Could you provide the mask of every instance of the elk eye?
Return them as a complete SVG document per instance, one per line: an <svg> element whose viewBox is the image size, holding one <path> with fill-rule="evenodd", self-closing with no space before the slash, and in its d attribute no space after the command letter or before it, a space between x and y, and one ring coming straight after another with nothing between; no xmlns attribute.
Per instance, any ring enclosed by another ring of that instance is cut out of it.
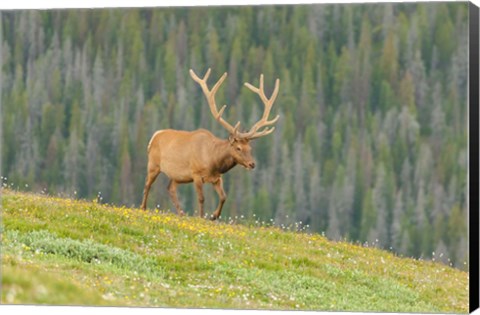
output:
<svg viewBox="0 0 480 315"><path fill-rule="evenodd" d="M241 147L237 147L237 151L241 152L239 151L241 151Z"/></svg>

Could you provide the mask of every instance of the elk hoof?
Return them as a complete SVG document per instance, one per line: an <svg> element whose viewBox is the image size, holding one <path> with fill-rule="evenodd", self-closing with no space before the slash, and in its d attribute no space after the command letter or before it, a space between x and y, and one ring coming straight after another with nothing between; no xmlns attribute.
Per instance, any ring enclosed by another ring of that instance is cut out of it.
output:
<svg viewBox="0 0 480 315"><path fill-rule="evenodd" d="M215 221L218 217L214 215L211 215L210 218L211 221Z"/></svg>
<svg viewBox="0 0 480 315"><path fill-rule="evenodd" d="M185 216L185 212L183 211L179 211L178 215L182 217Z"/></svg>

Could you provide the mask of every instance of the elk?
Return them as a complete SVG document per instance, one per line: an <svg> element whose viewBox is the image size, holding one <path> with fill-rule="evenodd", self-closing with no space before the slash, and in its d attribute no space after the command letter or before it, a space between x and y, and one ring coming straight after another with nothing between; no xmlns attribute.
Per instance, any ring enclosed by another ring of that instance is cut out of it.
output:
<svg viewBox="0 0 480 315"><path fill-rule="evenodd" d="M207 130L203 129L188 131L167 129L156 131L153 135L148 145L148 156L147 175L143 193L142 210L146 209L148 195L151 185L162 171L170 180L168 186L168 192L179 216L185 214L180 205L177 195L177 185L193 182L197 195L200 218L204 216L204 201L203 184L211 183L219 197L219 203L210 220L215 220L220 217L222 209L227 197L223 187L222 174L227 172L238 164L249 170L255 169L255 161L252 156L250 142L251 140L271 134L276 127L269 127L277 122L279 115L269 121L269 115L273 104L278 94L280 79L276 80L274 90L270 98L265 95L263 73L260 77L260 84L258 88L246 82L245 86L259 96L264 105L263 116L246 132L239 132L240 122L233 126L223 119L222 115L227 105L218 110L215 99L215 94L227 76L227 72L223 74L210 91L207 83L211 71L210 67L201 80L191 68L189 72L192 78L201 88L205 96L212 115L229 133L228 139L220 139Z"/></svg>

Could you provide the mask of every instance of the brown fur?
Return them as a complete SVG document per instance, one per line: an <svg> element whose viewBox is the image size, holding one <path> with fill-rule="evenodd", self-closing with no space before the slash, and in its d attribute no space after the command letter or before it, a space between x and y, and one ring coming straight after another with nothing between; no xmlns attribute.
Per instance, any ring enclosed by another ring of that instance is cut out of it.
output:
<svg viewBox="0 0 480 315"><path fill-rule="evenodd" d="M215 94L228 74L223 74L210 91L207 81L211 71L209 68L202 79L197 76L194 71L190 69L190 74L193 80L199 84L205 96L213 117L228 131L230 135L228 140L219 139L210 132L204 129L199 129L194 131L164 130L157 131L152 137L148 146L148 170L141 208L146 209L148 194L151 186L161 171L171 179L168 186L169 194L179 215L184 214L177 197L177 188L178 184L193 182L197 193L200 217L204 217L204 206L203 183L211 183L218 194L220 199L219 205L212 216L213 221L220 216L226 198L221 175L225 173L238 164L250 170L256 166L251 153L250 140L258 138L272 133L275 128L270 126L276 123L278 116L271 120L268 119L273 104L278 94L279 86L279 78L275 83L275 87L270 98L266 97L264 90L263 75L260 75L260 86L257 88L248 83L244 85L258 95L264 104L264 110L262 118L252 126L248 132L239 132L240 121L234 127L222 118L226 105L219 111L215 101Z"/></svg>
<svg viewBox="0 0 480 315"><path fill-rule="evenodd" d="M250 150L249 140L243 139L224 140L217 137L207 130L203 129L192 131L182 131L169 129L157 131L153 136L148 146L148 173L145 185L141 208L145 210L150 187L161 172L170 177L169 194L179 215L185 214L180 206L176 192L176 188L178 184L194 182L198 197L199 211L200 217L204 216L203 204L204 200L202 187L204 183L211 183L219 195L220 202L212 217L213 221L220 216L226 197L223 187L221 175L227 172L238 164L248 169L254 169L255 163Z"/></svg>

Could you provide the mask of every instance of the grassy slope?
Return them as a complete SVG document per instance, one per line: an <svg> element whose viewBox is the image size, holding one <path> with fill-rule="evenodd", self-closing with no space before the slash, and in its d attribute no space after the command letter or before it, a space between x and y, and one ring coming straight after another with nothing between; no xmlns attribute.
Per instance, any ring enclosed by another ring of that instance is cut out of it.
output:
<svg viewBox="0 0 480 315"><path fill-rule="evenodd" d="M468 274L441 264L397 257L387 252L340 242L332 242L321 236L289 232L270 227L235 225L208 221L203 219L100 205L96 203L3 191L2 289L1 303L35 303L77 305L107 305L279 309L304 309L363 311L468 312Z"/></svg>

